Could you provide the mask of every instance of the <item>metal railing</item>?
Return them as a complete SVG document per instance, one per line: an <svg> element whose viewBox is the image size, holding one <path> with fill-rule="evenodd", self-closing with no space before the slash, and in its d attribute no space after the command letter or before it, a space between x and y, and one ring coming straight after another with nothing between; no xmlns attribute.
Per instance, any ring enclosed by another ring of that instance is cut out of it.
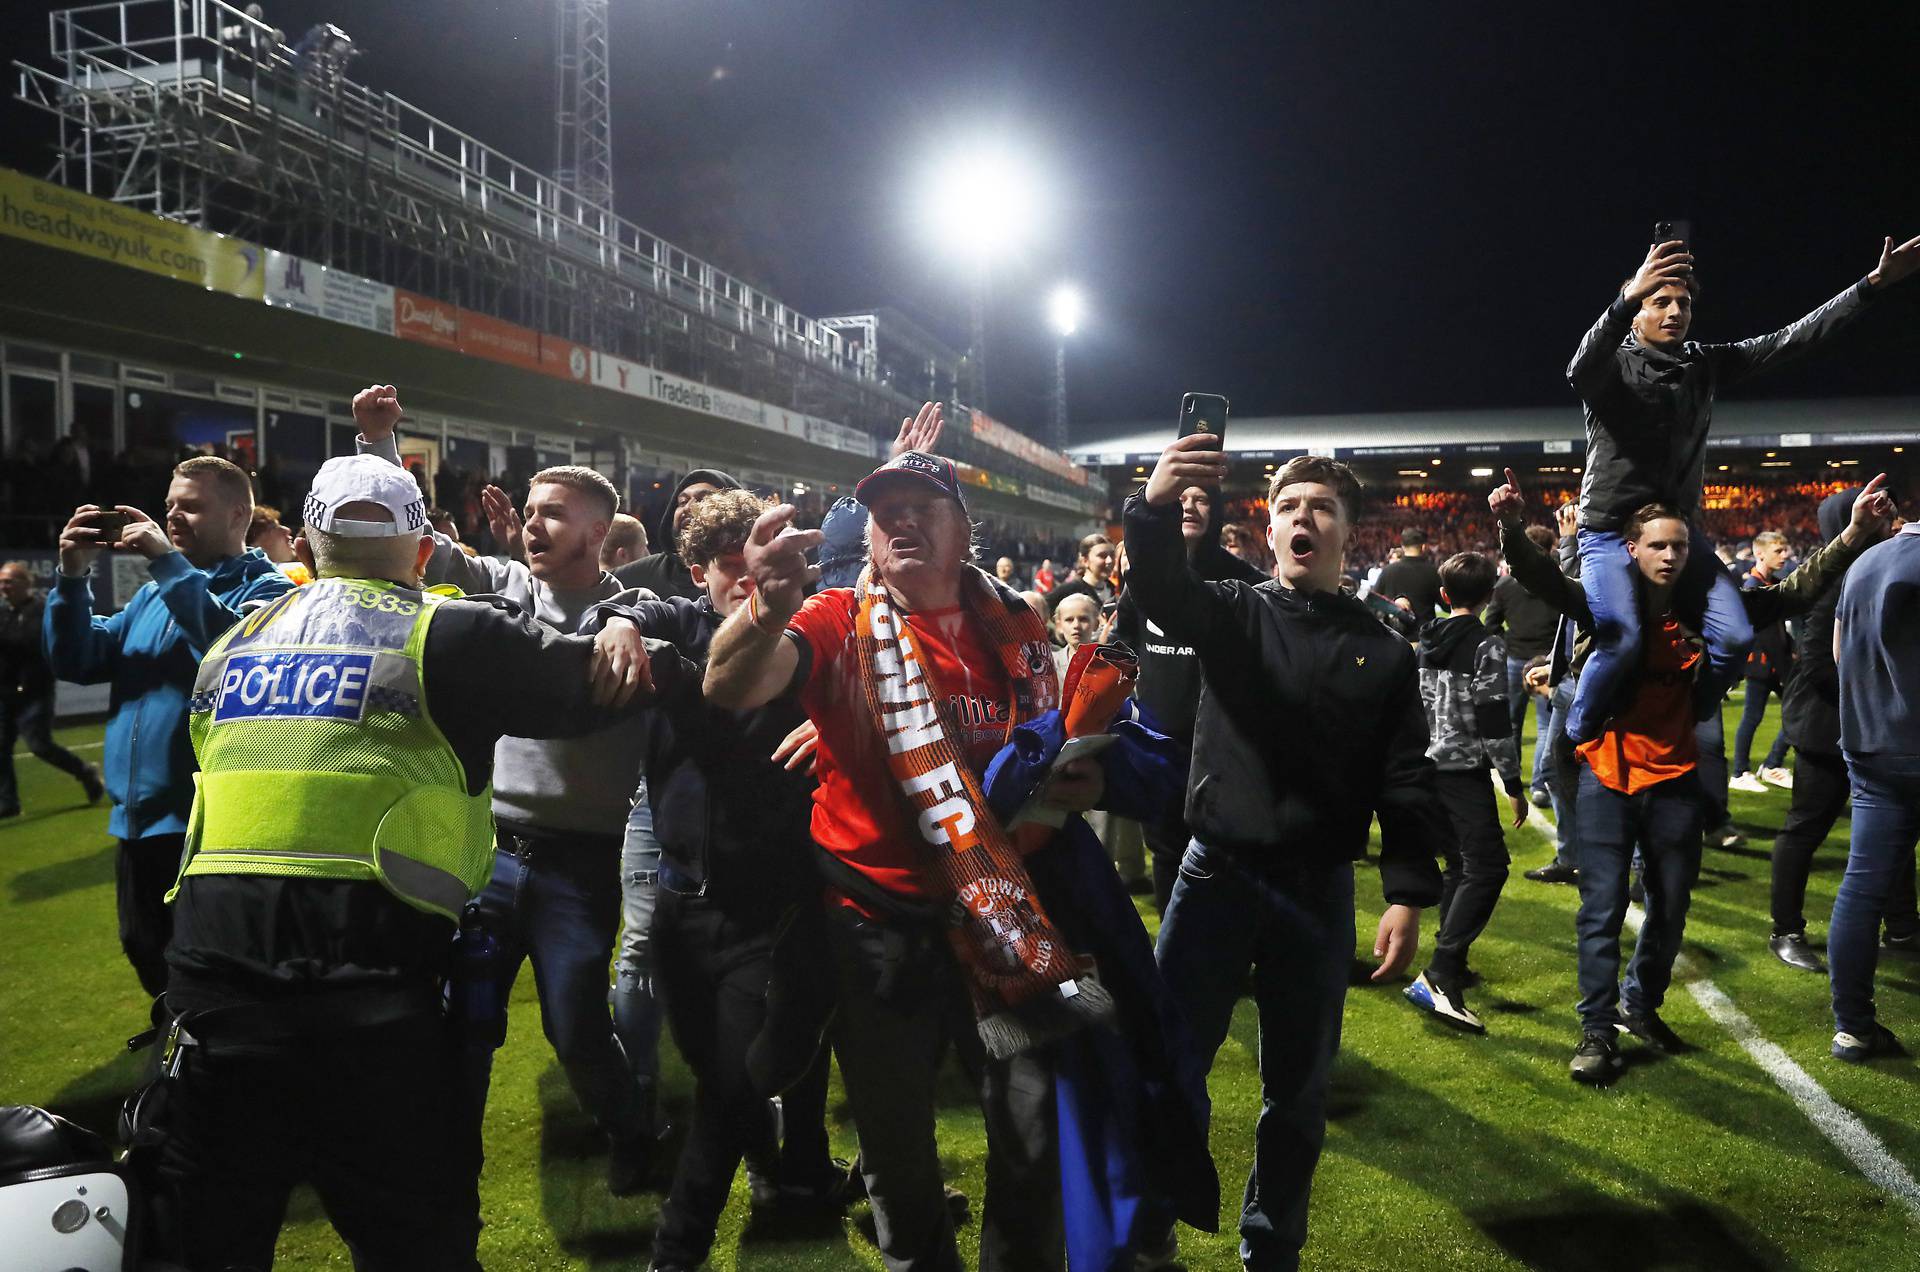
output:
<svg viewBox="0 0 1920 1272"><path fill-rule="evenodd" d="M699 314L719 332L734 332L860 383L886 391L872 340L850 344L839 332L565 188L556 181L390 93L377 92L346 78L344 64L318 65L285 43L284 35L223 0L110 0L49 14L49 43L57 69L46 71L18 61L20 98L68 120L78 103L85 148L81 179L87 191L183 219L204 219L206 211L156 177L150 189L95 189L94 149L159 143L140 134L140 117L159 121L167 96L236 128L269 113L276 129L297 131L318 149L348 148L356 165L372 165L396 183L460 205L483 221L535 241L667 302L682 313ZM952 447L962 458L988 458L1002 452L956 436ZM135 174L131 163L120 175L121 187Z"/></svg>
<svg viewBox="0 0 1920 1272"><path fill-rule="evenodd" d="M356 130L364 130L390 150L391 175L455 198L470 208L687 309L783 350L870 382L877 376L869 351L849 348L837 332L608 210L587 202L547 176L392 94L376 92L340 75L313 102ZM116 0L48 14L51 54L64 70L63 90L90 95L146 88L187 95L206 92L243 98L259 84L297 86L308 69L274 29L221 0ZM23 98L46 99L50 85L30 83L48 74L19 62Z"/></svg>

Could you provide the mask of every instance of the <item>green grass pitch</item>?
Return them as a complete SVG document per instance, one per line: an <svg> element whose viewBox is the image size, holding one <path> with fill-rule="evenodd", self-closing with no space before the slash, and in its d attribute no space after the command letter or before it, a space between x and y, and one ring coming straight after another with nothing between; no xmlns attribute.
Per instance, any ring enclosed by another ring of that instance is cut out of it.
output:
<svg viewBox="0 0 1920 1272"><path fill-rule="evenodd" d="M1486 981L1468 1000L1490 1024L1486 1038L1463 1037L1421 1016L1392 988L1353 987L1332 1093L1330 1134L1316 1184L1307 1267L1323 1269L1920 1268L1920 1222L1866 1180L1678 983L1664 1013L1695 1051L1667 1059L1624 1041L1630 1067L1614 1089L1594 1092L1569 1082L1565 1066L1576 1042L1572 889L1527 883L1519 873L1548 859L1552 847L1531 827L1507 833L1515 871L1472 961ZM84 809L70 780L32 759L18 759L26 815L0 829L0 1103L44 1103L104 1132L138 1069L121 1044L145 1025L143 998L115 940L112 849L102 809ZM604 1163L539 1030L531 976L520 976L488 1110L482 1261L494 1269L643 1268L659 1198L612 1199L602 1187ZM1688 922L1687 975L1707 977L1910 1168L1920 1168L1920 1069L1907 1059L1856 1069L1830 1059L1826 979L1785 968L1767 953L1768 852L1789 796L1733 794L1733 812L1750 845L1732 852L1709 849ZM1258 1106L1255 1012L1243 1001L1212 1075L1214 1150L1224 1184L1227 1236L1180 1233L1187 1268L1237 1269L1232 1230ZM879 1268L864 1205L833 1230L797 1237L753 1225L740 1178L711 1265L719 1270ZM965 1086L951 1074L941 1101L941 1144L950 1179L974 1198L976 1217L961 1238L973 1262L985 1140ZM349 1260L309 1194L297 1196L279 1248L281 1269L346 1268ZM1920 965L1889 954L1878 977L1883 1019L1899 1034L1920 1043ZM1845 856L1845 820L1815 862L1807 910L1819 945ZM856 1138L836 1079L829 1107L835 1152L851 1158ZM1377 875L1362 862L1359 885L1363 947L1379 911ZM668 1106L684 1119L690 1078L667 1045ZM97 756L99 727L64 730L62 739ZM1729 743L1738 720L1738 699L1726 710ZM1756 746L1771 740L1777 708Z"/></svg>

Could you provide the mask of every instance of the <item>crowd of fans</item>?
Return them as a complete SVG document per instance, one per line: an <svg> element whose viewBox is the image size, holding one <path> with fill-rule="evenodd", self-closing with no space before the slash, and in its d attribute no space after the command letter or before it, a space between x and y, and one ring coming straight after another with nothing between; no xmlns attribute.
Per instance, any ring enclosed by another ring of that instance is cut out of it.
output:
<svg viewBox="0 0 1920 1272"><path fill-rule="evenodd" d="M652 483L623 525L621 491L592 467L425 474L402 461L398 391L376 384L354 398L357 446L298 485L212 454L95 457L68 442L7 475L20 516L58 522L59 571L42 612L18 563L0 569L6 724L93 797L111 795L120 940L155 1010L167 1062L130 1124L167 1253L194 1267L268 1263L292 1185L311 1176L328 1214L368 1267L472 1267L478 1242L480 1130L516 975L531 961L542 1026L574 1095L604 1137L611 1194L664 1188L650 1269L681 1272L705 1261L742 1164L756 1211L823 1219L864 1194L889 1266L959 1265L935 1128L937 1074L950 1047L977 1088L988 1137L983 1266L1169 1268L1180 1224L1217 1231L1220 1197L1204 1078L1249 985L1259 1017L1263 1109L1239 1232L1247 1268L1297 1267L1355 947L1354 865L1380 823L1375 983L1413 971L1423 909L1439 911L1432 958L1403 991L1415 1008L1472 1033L1470 946L1491 921L1510 867L1501 824L1522 825L1528 799L1554 807L1562 854L1528 878L1580 885L1576 1081L1606 1085L1624 1072L1617 1032L1668 1053L1689 1050L1660 1018L1705 840L1734 844L1716 703L1764 631L1804 617L1855 567L1821 640L1864 757L1846 756L1855 789L1920 804L1920 735L1885 703L1920 694L1912 633L1875 607L1920 585L1920 557L1871 552L1897 521L1881 485L1704 486L1606 451L1619 422L1589 419L1596 454L1581 488L1365 491L1341 462L1305 455L1278 467L1259 501L1222 498L1231 462L1205 433L1172 442L1111 533L1047 542L972 516L936 403L902 424L891 458L830 507L782 505L715 468ZM1861 800L1852 835L1874 878L1848 873L1831 927L1835 1058L1862 1063L1900 1050L1871 1007L1874 944L1920 949L1910 836ZM1590 415L1621 408L1606 385L1650 383L1620 325L1689 294L1656 250L1645 311L1616 299L1575 360ZM52 746L45 729L55 677L113 685L103 773ZM658 1096L663 1026L695 1076L690 1127L671 1161ZM110 618L91 581L102 551L140 554L154 579ZM825 1100L836 1061L861 1142L853 1167L827 1154ZM1791 781L1777 752L1761 766L1833 824L1846 780ZM1772 952L1793 967L1819 966L1795 921L1776 916ZM1715 532L1757 550L1741 579L1694 545ZM1803 898L1811 848L1775 869L1780 914ZM1530 694L1548 709L1528 784L1517 739ZM1640 888L1649 918L1622 977L1621 923ZM1748 676L1791 695L1779 640ZM1153 942L1128 892L1151 896L1162 922ZM301 511L297 539L266 503Z"/></svg>
<svg viewBox="0 0 1920 1272"><path fill-rule="evenodd" d="M1420 530L1437 560L1464 550L1498 554L1499 528L1486 509L1484 489L1440 490L1423 488L1367 490L1367 520L1354 534L1347 561L1349 573L1361 578L1393 558L1407 529ZM1746 556L1753 536L1770 529L1785 534L1797 557L1822 541L1812 510L1828 494L1856 483L1838 479L1829 481L1782 481L1777 484L1707 484L1699 523L1715 543L1728 545L1737 555ZM1241 533L1254 544L1264 544L1267 516L1264 501L1252 496L1231 503L1229 537ZM1545 484L1532 496L1531 513L1541 524L1548 524L1552 510L1578 497L1576 488Z"/></svg>

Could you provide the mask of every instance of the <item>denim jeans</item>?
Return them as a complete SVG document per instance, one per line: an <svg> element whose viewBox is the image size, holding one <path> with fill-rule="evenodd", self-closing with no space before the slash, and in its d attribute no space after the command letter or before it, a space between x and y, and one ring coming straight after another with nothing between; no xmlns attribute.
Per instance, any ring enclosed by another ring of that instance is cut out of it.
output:
<svg viewBox="0 0 1920 1272"><path fill-rule="evenodd" d="M1825 842L1840 814L1848 809L1849 775L1843 755L1799 748L1795 751L1790 809L1773 844L1771 879L1773 934L1805 933L1804 903L1813 856ZM1886 905L1885 930L1889 936L1905 938L1920 931L1920 903L1916 903L1916 879L1912 867L1895 871Z"/></svg>
<svg viewBox="0 0 1920 1272"><path fill-rule="evenodd" d="M1636 1015L1661 1008L1681 946L1691 892L1700 870L1702 850L1701 804L1694 775L1686 774L1628 796L1601 784L1591 769L1582 769L1579 788L1580 904L1577 915L1579 1016L1584 1031L1611 1031L1623 1008ZM1646 914L1632 960L1621 979L1619 938L1628 906L1629 868L1637 844L1645 853Z"/></svg>
<svg viewBox="0 0 1920 1272"><path fill-rule="evenodd" d="M1530 785L1533 790L1547 790L1549 786L1548 774L1551 762L1547 747L1549 707L1545 701L1526 693L1524 686L1524 669L1529 660L1509 656L1507 660L1508 700L1516 748L1521 742L1528 699L1533 696L1536 731L1536 739Z"/></svg>
<svg viewBox="0 0 1920 1272"><path fill-rule="evenodd" d="M1549 712L1545 735L1549 761L1548 786L1555 823L1556 856L1554 865L1578 868L1576 819L1579 761L1564 737L1566 716L1573 699L1577 678L1569 673L1552 691L1549 701Z"/></svg>
<svg viewBox="0 0 1920 1272"><path fill-rule="evenodd" d="M614 1028L640 1091L644 1109L652 1110L659 1077L658 1045L662 1024L661 1008L655 993L651 940L661 848L654 836L646 782L644 777L637 788L621 850L620 873L622 906L620 943L616 954L613 999Z"/></svg>
<svg viewBox="0 0 1920 1272"><path fill-rule="evenodd" d="M1186 1011L1198 1055L1209 1068L1226 1035L1250 966L1260 1024L1259 1063L1263 1103L1255 1131L1255 1155L1240 1214L1241 1258L1248 1269L1295 1269L1306 1235L1311 1182L1325 1140L1327 1083L1340 1038L1345 995L1355 945L1354 874L1351 862L1286 860L1254 869L1195 840L1186 852L1159 934L1155 957L1170 992Z"/></svg>
<svg viewBox="0 0 1920 1272"><path fill-rule="evenodd" d="M1750 678L1746 681L1742 714L1736 737L1734 772L1739 773L1752 772L1751 755L1752 743L1758 728L1764 717L1769 698L1774 690L1772 682ZM1773 768L1783 765L1787 744L1784 727L1777 736L1762 763L1762 767Z"/></svg>
<svg viewBox="0 0 1920 1272"><path fill-rule="evenodd" d="M1852 806L1849 857L1832 912L1828 935L1832 1001L1836 1028L1863 1038L1871 1034L1875 1020L1873 989L1880 924L1897 874L1914 872L1916 840L1920 840L1920 755L1847 753Z"/></svg>
<svg viewBox="0 0 1920 1272"><path fill-rule="evenodd" d="M468 1042L468 1077L474 1117L482 1115L489 1087L493 1053L505 1038L505 1007L522 961L532 961L543 1029L578 1100L602 1131L619 1140L646 1129L640 1103L608 1010L607 970L612 958L621 903L616 840L588 835L521 838L502 826L491 880L474 905L474 920L498 944L495 982L500 1011L497 1031Z"/></svg>
<svg viewBox="0 0 1920 1272"><path fill-rule="evenodd" d="M1581 529L1577 535L1582 582L1594 624L1595 645L1583 670L1568 723L1569 734L1579 743L1596 738L1615 709L1615 698L1638 669L1642 645L1640 577L1620 532ZM1673 597L1676 612L1703 634L1707 647L1707 675L1725 691L1741 672L1754 634L1736 583L1721 565L1704 530L1697 524L1690 526L1690 552Z"/></svg>

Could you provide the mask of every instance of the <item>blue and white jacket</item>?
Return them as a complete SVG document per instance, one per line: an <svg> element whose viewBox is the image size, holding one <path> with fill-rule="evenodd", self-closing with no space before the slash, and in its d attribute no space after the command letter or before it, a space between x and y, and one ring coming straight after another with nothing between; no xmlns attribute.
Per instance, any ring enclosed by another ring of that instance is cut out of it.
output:
<svg viewBox="0 0 1920 1272"><path fill-rule="evenodd" d="M199 663L210 645L246 612L262 607L295 585L258 550L249 549L206 570L197 569L177 550L151 561L152 581L140 588L122 611L107 618L95 614L91 575L59 576L46 606L44 632L48 659L57 677L79 683L110 683L111 695L103 765L104 780L113 805L108 833L127 840L185 832L192 801L195 763L187 729L187 704Z"/></svg>

